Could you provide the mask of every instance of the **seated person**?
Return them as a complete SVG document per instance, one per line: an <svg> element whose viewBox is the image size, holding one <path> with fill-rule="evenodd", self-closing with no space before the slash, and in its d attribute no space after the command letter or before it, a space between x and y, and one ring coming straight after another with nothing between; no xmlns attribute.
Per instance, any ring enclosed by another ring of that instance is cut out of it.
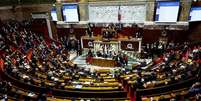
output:
<svg viewBox="0 0 201 101"><path fill-rule="evenodd" d="M102 34L103 38L107 38L108 40L112 38L113 38L113 31L111 27L107 27L102 30Z"/></svg>
<svg viewBox="0 0 201 101"><path fill-rule="evenodd" d="M102 57L102 53L99 51L96 52L97 57Z"/></svg>
<svg viewBox="0 0 201 101"><path fill-rule="evenodd" d="M86 30L86 34L90 37L92 37L93 33L90 27Z"/></svg>
<svg viewBox="0 0 201 101"><path fill-rule="evenodd" d="M104 52L102 56L104 57L102 58L107 58L109 56L105 53Z"/></svg>
<svg viewBox="0 0 201 101"><path fill-rule="evenodd" d="M201 92L201 83L199 82L195 82L197 83L193 84L189 91L190 94L200 94Z"/></svg>
<svg viewBox="0 0 201 101"><path fill-rule="evenodd" d="M88 56L91 57L93 57L93 54L91 48L88 52Z"/></svg>
<svg viewBox="0 0 201 101"><path fill-rule="evenodd" d="M107 35L106 34L107 31L106 28L103 28L102 30L102 34L103 38L106 38Z"/></svg>

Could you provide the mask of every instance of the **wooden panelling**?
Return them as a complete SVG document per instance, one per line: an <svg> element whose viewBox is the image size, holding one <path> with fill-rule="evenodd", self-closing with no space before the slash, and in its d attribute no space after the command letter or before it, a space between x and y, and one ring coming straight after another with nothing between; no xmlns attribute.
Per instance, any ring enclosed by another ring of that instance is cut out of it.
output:
<svg viewBox="0 0 201 101"><path fill-rule="evenodd" d="M141 42L146 43L152 43L158 41L159 38L161 34L161 30L154 30L144 29L143 32L143 41ZM180 42L184 41L188 39L188 35L187 31L179 30L172 30L168 31L168 39L169 41ZM122 29L120 33L123 36L136 36L134 35L137 31L137 29L136 28L126 27ZM68 36L70 32L70 29L64 28L59 28L58 31L58 36L59 38L65 36L63 35L67 35ZM80 37L85 35L85 30L87 29L77 28L73 30L75 31L74 32L77 38L81 38ZM101 35L101 29L103 28L99 27L95 27L97 28L92 28L93 33L94 31L94 36Z"/></svg>

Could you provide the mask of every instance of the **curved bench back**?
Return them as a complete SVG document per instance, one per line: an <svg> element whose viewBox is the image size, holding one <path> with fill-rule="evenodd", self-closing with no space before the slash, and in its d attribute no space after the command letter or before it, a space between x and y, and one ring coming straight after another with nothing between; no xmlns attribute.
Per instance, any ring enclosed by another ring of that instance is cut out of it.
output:
<svg viewBox="0 0 201 101"><path fill-rule="evenodd" d="M136 92L138 96L144 96L149 95L158 94L174 90L183 89L181 88L191 87L194 82L195 82L196 78L196 77L192 78L191 78L187 80L181 81L177 83L164 86L160 87L158 87L147 89L137 89Z"/></svg>
<svg viewBox="0 0 201 101"><path fill-rule="evenodd" d="M115 98L125 98L127 97L127 93L124 91L109 91L111 90L103 91L90 91L86 90L88 91L72 90L64 90L49 88L52 90L52 94L55 96L71 97L86 98L112 98L110 97ZM34 92L38 93L42 92L46 92L47 94L48 88L44 87L41 87L27 84L20 81L12 77L6 73L5 72L3 76L2 74L3 79L5 79L12 82L12 84L13 84L18 87L21 88Z"/></svg>

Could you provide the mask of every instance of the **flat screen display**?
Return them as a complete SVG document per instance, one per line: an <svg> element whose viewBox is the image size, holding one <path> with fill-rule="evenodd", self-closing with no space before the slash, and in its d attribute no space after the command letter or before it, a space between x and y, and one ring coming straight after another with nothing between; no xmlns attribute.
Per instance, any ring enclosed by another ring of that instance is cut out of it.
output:
<svg viewBox="0 0 201 101"><path fill-rule="evenodd" d="M51 12L51 20L54 21L58 21L56 9L56 7L52 7Z"/></svg>
<svg viewBox="0 0 201 101"><path fill-rule="evenodd" d="M78 6L77 4L76 4L63 4L62 8L63 20L66 22L79 22Z"/></svg>
<svg viewBox="0 0 201 101"><path fill-rule="evenodd" d="M177 22L180 4L179 2L165 1L160 1L158 2L157 3L156 13L155 20L157 22Z"/></svg>
<svg viewBox="0 0 201 101"><path fill-rule="evenodd" d="M190 21L201 21L201 6L199 7L192 7L190 11L189 20Z"/></svg>

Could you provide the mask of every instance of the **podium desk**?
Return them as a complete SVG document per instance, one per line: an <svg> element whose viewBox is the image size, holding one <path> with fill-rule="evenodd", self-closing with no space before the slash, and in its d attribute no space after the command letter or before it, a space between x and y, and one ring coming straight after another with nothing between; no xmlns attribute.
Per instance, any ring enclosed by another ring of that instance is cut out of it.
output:
<svg viewBox="0 0 201 101"><path fill-rule="evenodd" d="M116 61L110 58L95 58L97 57L93 58L92 63L91 64L96 66L107 67L115 67L116 63L114 62Z"/></svg>

